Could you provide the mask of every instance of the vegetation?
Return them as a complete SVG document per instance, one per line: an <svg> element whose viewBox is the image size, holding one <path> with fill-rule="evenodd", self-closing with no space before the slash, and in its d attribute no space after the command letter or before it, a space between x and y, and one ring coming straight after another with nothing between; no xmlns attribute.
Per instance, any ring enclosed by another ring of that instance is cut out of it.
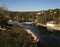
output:
<svg viewBox="0 0 60 47"><path fill-rule="evenodd" d="M36 11L36 12L12 12L12 11L7 11L7 9L3 7L0 7L0 16L1 18L0 19L2 19L4 16L5 18L14 20L14 21L24 22L24 21L32 21L32 22L35 22L35 20L38 20L38 22L40 22L40 23L46 23L47 21L52 20L56 21L58 23L60 22L60 9L57 8L56 9L49 9L49 10ZM1 17L2 16L2 17Z"/></svg>
<svg viewBox="0 0 60 47"><path fill-rule="evenodd" d="M45 23L48 21L53 20L57 22L58 23L60 23L60 9L48 9L50 10L46 10L34 12L10 12L11 15L10 16L12 17L16 20L20 22L29 21L35 22L35 20L39 20L36 22ZM15 17L13 17L13 16L14 16Z"/></svg>
<svg viewBox="0 0 60 47"><path fill-rule="evenodd" d="M5 8L4 7L0 7L0 25L3 25L4 29L6 26L6 22L10 19L14 21L22 22L29 21L35 22L35 20L39 20L36 22L44 23L44 25L47 21L52 20L57 21L55 22L60 23L60 9L51 9L42 11L32 12L15 12L9 11ZM14 25L10 28L12 29L8 29L4 31L1 30L0 33L0 47L37 47L36 43L32 42L34 41L32 36L30 34L26 34L28 33L20 26L18 25Z"/></svg>
<svg viewBox="0 0 60 47"><path fill-rule="evenodd" d="M30 35L32 34L29 34L20 26L16 24L12 25L13 26L9 29L5 30L0 30L0 47L37 47L36 44L35 42L34 44L34 40L32 36ZM5 28L7 23L6 22L10 19L15 20L11 18L16 17L14 16L15 14L14 13L10 15L7 13L8 11L4 9L6 8L1 9L3 8L0 8L0 25L4 27L2 28ZM10 13L10 12L9 11L9 13Z"/></svg>
<svg viewBox="0 0 60 47"><path fill-rule="evenodd" d="M23 28L17 25L12 25L14 26L10 29L5 31L0 31L0 47L36 47L35 43L32 41L34 41L32 36L27 33L27 32L22 29Z"/></svg>

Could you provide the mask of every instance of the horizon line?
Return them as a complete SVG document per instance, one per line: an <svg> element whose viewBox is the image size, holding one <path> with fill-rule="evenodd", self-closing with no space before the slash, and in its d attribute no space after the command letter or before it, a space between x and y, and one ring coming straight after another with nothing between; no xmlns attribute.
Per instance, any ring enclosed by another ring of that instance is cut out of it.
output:
<svg viewBox="0 0 60 47"><path fill-rule="evenodd" d="M9 10L8 8L8 11L17 12L31 12L42 11L50 10L51 9L51 10L56 9L60 9L60 8L49 8L50 9L46 9L36 10Z"/></svg>

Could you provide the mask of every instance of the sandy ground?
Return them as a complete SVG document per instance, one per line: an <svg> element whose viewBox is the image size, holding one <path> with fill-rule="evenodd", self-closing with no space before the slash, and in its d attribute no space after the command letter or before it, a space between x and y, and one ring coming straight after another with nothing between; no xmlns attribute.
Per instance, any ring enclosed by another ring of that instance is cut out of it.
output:
<svg viewBox="0 0 60 47"><path fill-rule="evenodd" d="M56 30L60 31L60 26L55 26L53 27L42 24L38 23L36 24L41 26L48 27L46 28L52 30Z"/></svg>
<svg viewBox="0 0 60 47"><path fill-rule="evenodd" d="M39 40L37 36L30 30L29 29L25 29L26 32L32 35L32 36L37 43Z"/></svg>

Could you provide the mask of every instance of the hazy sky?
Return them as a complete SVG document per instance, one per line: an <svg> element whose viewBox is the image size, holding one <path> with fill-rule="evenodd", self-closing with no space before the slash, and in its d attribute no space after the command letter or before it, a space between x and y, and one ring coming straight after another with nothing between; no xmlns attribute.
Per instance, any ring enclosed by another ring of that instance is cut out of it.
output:
<svg viewBox="0 0 60 47"><path fill-rule="evenodd" d="M60 8L60 0L0 0L0 7L2 5L6 6L9 10L16 11L36 11L48 9Z"/></svg>

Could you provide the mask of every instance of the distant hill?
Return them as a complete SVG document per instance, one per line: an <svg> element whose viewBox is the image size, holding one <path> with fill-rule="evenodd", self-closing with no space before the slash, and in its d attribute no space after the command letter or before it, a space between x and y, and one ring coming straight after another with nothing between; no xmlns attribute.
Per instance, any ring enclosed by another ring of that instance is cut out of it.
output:
<svg viewBox="0 0 60 47"><path fill-rule="evenodd" d="M53 20L57 22L58 24L60 21L60 9L56 8L57 9L52 9L39 11L34 11L30 12L32 11L28 12L18 12L12 11L14 12L3 9L0 8L0 17L3 15L3 17L8 18L6 19L10 19L21 22L28 21L32 21L33 23L36 19L38 21L36 22L45 23L50 20ZM0 19L1 19L2 18L0 18Z"/></svg>

